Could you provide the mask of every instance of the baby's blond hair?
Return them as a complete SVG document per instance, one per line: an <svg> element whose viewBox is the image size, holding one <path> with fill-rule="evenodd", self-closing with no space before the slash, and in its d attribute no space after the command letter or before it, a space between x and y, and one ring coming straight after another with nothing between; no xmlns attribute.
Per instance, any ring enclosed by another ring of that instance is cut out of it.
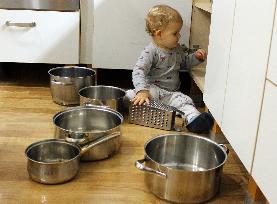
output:
<svg viewBox="0 0 277 204"><path fill-rule="evenodd" d="M178 11L169 6L165 5L156 5L150 9L147 15L146 22L146 32L149 33L150 36L154 36L155 31L159 30L163 30L170 22L174 22L175 21L183 23L182 17L181 16Z"/></svg>

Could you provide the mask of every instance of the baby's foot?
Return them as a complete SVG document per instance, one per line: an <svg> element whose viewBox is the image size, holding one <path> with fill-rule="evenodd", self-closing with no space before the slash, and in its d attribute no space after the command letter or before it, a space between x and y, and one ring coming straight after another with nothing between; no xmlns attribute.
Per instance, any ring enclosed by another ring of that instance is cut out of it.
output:
<svg viewBox="0 0 277 204"><path fill-rule="evenodd" d="M214 122L213 118L211 114L206 112L204 112L199 115L191 120L186 126L186 127L190 132L199 133L206 133L210 131L212 127Z"/></svg>

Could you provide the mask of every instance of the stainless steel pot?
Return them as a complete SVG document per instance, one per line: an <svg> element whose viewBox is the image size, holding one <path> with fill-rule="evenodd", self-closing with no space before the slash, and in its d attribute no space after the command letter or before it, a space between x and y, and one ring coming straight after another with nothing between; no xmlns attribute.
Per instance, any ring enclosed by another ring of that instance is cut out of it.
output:
<svg viewBox="0 0 277 204"><path fill-rule="evenodd" d="M85 142L92 141L96 139L104 136L108 136L115 133L118 133L118 137L114 137L113 139L109 140L102 144L88 151L82 155L81 160L84 161L91 161L103 159L110 157L118 151L120 147L120 127L123 121L123 116L118 112L112 109L107 107L93 106L79 106L77 107L69 108L54 115L53 120L55 127L55 138L60 139L71 138L72 142L77 142L81 144Z"/></svg>
<svg viewBox="0 0 277 204"><path fill-rule="evenodd" d="M108 106L113 109L118 111L123 114L123 109L124 105L123 103L123 99L126 93L123 89L117 87L100 85L96 86L93 86L85 87L79 90L80 100L80 105L89 104L104 106Z"/></svg>
<svg viewBox="0 0 277 204"><path fill-rule="evenodd" d="M78 174L79 168L80 156L92 148L96 147L101 144L118 136L119 135L114 134L107 137L103 137L91 142L85 144L80 146L72 143L70 143L64 140L50 139L37 142L30 145L26 148L25 153L27 160L27 168L29 176L34 181L45 184L57 184L66 182L74 178Z"/></svg>
<svg viewBox="0 0 277 204"><path fill-rule="evenodd" d="M145 178L146 185L147 185L151 192L160 198L173 202L180 203L200 203L210 199L215 196L219 189L223 166L227 158L228 148L221 144L220 145L207 138L191 135L183 135L170 134L166 135L161 135L150 140L146 143L144 148L145 152L145 158L141 160L137 160L135 164L138 169L141 170L146 171Z"/></svg>
<svg viewBox="0 0 277 204"><path fill-rule="evenodd" d="M81 88L88 86L94 85L95 83L95 73L96 72L91 69L83 67L55 67L57 68L50 69L48 72L50 76L50 85L51 93L53 101L61 105L72 105L79 104L80 102L79 94L78 93Z"/></svg>

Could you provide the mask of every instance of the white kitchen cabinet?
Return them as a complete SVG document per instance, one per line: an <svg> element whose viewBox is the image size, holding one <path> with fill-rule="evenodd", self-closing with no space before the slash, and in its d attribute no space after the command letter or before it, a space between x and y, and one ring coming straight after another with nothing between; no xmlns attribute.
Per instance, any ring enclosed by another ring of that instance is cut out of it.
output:
<svg viewBox="0 0 277 204"><path fill-rule="evenodd" d="M252 176L255 180L266 197L269 203L277 203L277 190L276 186L277 176L276 172L277 166L277 162L276 158L277 152L277 128L276 124L277 106L277 86L269 81L267 81L266 84L264 97L261 115L257 141L254 161L253 163Z"/></svg>
<svg viewBox="0 0 277 204"><path fill-rule="evenodd" d="M78 11L74 12L41 11L27 10L6 10L2 9L0 12L0 41L1 49L0 62L15 62L38 63L56 63L79 64L79 28L80 16Z"/></svg>
<svg viewBox="0 0 277 204"><path fill-rule="evenodd" d="M270 55L268 69L267 78L273 82L273 83L277 84L277 50L277 18L275 15L275 18L273 30L272 40L271 44Z"/></svg>
<svg viewBox="0 0 277 204"><path fill-rule="evenodd" d="M235 13L230 56L226 90L225 95L221 128L227 138L240 158L246 168L250 172L253 159L258 125L266 74L267 66L273 23L276 0L261 1L257 0L246 0L244 1L236 1ZM218 56L220 59L222 50L218 50Z"/></svg>
<svg viewBox="0 0 277 204"><path fill-rule="evenodd" d="M221 126L226 84L229 65L229 61L231 42L234 16L235 6L235 0L213 0L209 41L208 54L205 79L205 84L203 96L204 101L209 110L212 114L218 124Z"/></svg>
<svg viewBox="0 0 277 204"><path fill-rule="evenodd" d="M145 31L145 20L147 12L153 5L160 4L166 4L172 6L180 12L184 21L184 25L181 31L182 36L180 42L189 45L189 38L191 18L192 0L123 0L110 1L106 0L94 0L93 20L91 24L94 27L91 34L92 38L92 62L96 67L103 68L126 69L132 69L140 54L143 49L151 40L150 36ZM90 60L84 55L83 54L84 64ZM87 26L90 26L86 23L83 23ZM85 36L84 40L88 38Z"/></svg>

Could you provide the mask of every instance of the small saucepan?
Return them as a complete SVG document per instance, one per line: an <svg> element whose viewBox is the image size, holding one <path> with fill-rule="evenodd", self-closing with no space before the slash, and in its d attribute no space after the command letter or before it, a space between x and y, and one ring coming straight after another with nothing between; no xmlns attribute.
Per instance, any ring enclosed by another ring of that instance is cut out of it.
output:
<svg viewBox="0 0 277 204"><path fill-rule="evenodd" d="M66 182L74 178L78 173L79 169L80 157L86 152L92 148L107 141L119 136L121 133L114 133L106 137L102 137L94 141L81 145L68 142L66 140L54 139L49 139L36 142L28 146L25 151L25 154L27 158L27 168L29 176L34 181L45 184L57 184Z"/></svg>
<svg viewBox="0 0 277 204"><path fill-rule="evenodd" d="M124 106L123 101L124 97L126 94L125 90L122 89L117 87L112 86L98 85L96 86L91 86L85 87L79 90L80 100L80 105L90 104L94 105L107 106L121 113L122 115L124 112Z"/></svg>

